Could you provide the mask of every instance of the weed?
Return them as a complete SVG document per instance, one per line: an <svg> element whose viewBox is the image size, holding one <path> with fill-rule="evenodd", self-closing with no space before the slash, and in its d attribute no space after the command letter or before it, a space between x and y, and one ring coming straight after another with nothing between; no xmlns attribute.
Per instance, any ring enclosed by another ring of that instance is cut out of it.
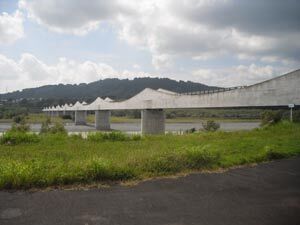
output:
<svg viewBox="0 0 300 225"><path fill-rule="evenodd" d="M40 140L39 136L33 133L18 132L14 131L15 132L10 131L5 133L0 137L0 142L1 144L10 145L15 145L23 143L35 143L39 141Z"/></svg>
<svg viewBox="0 0 300 225"><path fill-rule="evenodd" d="M97 181L116 181L132 179L139 179L193 170L224 168L245 164L258 163L264 161L300 155L300 124L283 121L275 125L249 131L221 132L202 132L194 134L176 135L161 135L137 137L118 133L96 133L87 135L88 140L84 139L77 135L66 136L59 133L48 133L41 135L32 134L24 132L7 132L0 139L1 144L0 149L0 189L24 189L34 187L44 187L54 185L89 183Z"/></svg>
<svg viewBox="0 0 300 225"><path fill-rule="evenodd" d="M204 130L209 132L213 132L219 129L220 128L220 124L215 122L216 121L210 120L207 121L202 123L203 128Z"/></svg>

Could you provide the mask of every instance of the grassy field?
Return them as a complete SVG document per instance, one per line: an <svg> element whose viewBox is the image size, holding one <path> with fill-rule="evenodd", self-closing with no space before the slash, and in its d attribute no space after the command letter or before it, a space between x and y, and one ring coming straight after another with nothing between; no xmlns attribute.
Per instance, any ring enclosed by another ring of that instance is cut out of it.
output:
<svg viewBox="0 0 300 225"><path fill-rule="evenodd" d="M120 139L117 135L103 139L102 134L92 136L86 140L78 136L70 136L58 134L41 135L34 138L32 143L10 145L0 144L0 189L20 189L77 184L85 184L114 182L133 180L140 180L146 178L194 171L209 170L215 170L221 168L228 168L233 166L260 162L299 155L300 151L300 125L284 122L277 125L250 131L205 133L203 132L178 136L174 135L150 136L129 138L122 134Z"/></svg>

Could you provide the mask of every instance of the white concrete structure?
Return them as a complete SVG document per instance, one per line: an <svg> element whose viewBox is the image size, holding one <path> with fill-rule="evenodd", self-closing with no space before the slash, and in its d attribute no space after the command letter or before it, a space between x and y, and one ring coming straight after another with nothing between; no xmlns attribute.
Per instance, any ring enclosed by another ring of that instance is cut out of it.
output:
<svg viewBox="0 0 300 225"><path fill-rule="evenodd" d="M95 113L95 128L98 130L110 130L110 114L111 114L109 110L96 110Z"/></svg>
<svg viewBox="0 0 300 225"><path fill-rule="evenodd" d="M78 117L83 120L84 116L78 116L89 111L97 111L95 126L99 129L108 128L109 110L122 110L137 109L144 110L142 114L142 133L160 133L164 131L164 127L154 123L164 123L164 114L162 109L202 108L222 108L245 107L286 107L290 104L300 105L300 69L287 74L256 84L239 88L223 90L212 91L202 94L181 94L161 89L155 90L147 88L138 94L127 100L118 102L107 98L104 100L99 97L90 104L82 104L78 101L72 106L54 107L42 109L46 112L71 111L77 112L77 120L75 115L75 123L79 124L83 121L78 121ZM101 114L100 111L106 111ZM149 127L151 123L153 127Z"/></svg>
<svg viewBox="0 0 300 225"><path fill-rule="evenodd" d="M165 114L163 110L161 109L143 109L141 112L141 122L142 120L141 126L142 134L164 134L165 132Z"/></svg>

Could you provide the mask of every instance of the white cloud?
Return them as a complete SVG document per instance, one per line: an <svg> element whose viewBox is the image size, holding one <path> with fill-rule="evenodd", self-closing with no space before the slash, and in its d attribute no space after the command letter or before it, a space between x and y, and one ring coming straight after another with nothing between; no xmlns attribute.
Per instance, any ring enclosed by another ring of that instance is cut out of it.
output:
<svg viewBox="0 0 300 225"><path fill-rule="evenodd" d="M19 7L28 12L29 17L53 31L64 33L71 33L79 35L83 35L98 28L100 22L109 22L117 29L120 38L137 47L149 50L153 57L152 62L155 68L160 69L164 67L168 67L173 59L178 58L205 60L228 54L235 56L239 59L244 59L245 55L249 59L254 57L258 59L275 57L280 61L300 58L300 47L299 14L300 4L292 0L283 1L277 0L275 5L271 0L263 3L259 0L248 1L236 0L211 1L201 0L133 0L129 1L119 0L92 0L88 1L74 0L20 0Z"/></svg>
<svg viewBox="0 0 300 225"><path fill-rule="evenodd" d="M137 67L132 70L118 70L105 63L98 63L91 61L85 61L81 62L65 58L60 58L57 63L51 64L47 64L33 55L25 52L17 61L0 54L0 92L12 91L27 88L50 84L67 83L73 84L76 83L85 83L107 78L127 78L132 79L136 77L157 77L157 75L152 75L142 71ZM225 87L232 86L236 86L253 84L273 77L284 73L290 71L292 67L274 67L270 65L262 66L254 64L242 65L222 68L220 69L200 69L192 71L181 71L173 75L173 79L182 79L195 81L209 85Z"/></svg>
<svg viewBox="0 0 300 225"><path fill-rule="evenodd" d="M8 44L12 43L21 38L24 36L23 19L22 13L21 12L17 10L14 14L9 14L3 11L1 15L0 13L0 44Z"/></svg>
<svg viewBox="0 0 300 225"><path fill-rule="evenodd" d="M119 10L119 5L117 5L115 0L106 1L98 0L92 0L88 1L76 0L20 0L19 3L19 8L27 11L28 17L40 24L45 26L49 29L55 32L64 33L69 33L77 35L84 35L91 31L97 29L100 23L105 20L109 20L111 17L115 16L115 14Z"/></svg>
<svg viewBox="0 0 300 225"><path fill-rule="evenodd" d="M257 83L291 71L289 68L285 67L279 68L268 65L264 66L260 66L253 64L248 65L241 65L230 67L223 68L219 69L201 69L195 70L192 75L196 81L202 82L206 84L211 85L223 87L227 87L238 86L249 85Z"/></svg>
<svg viewBox="0 0 300 225"><path fill-rule="evenodd" d="M139 64L138 64L133 64L132 67L137 70L142 68L141 67Z"/></svg>
<svg viewBox="0 0 300 225"><path fill-rule="evenodd" d="M89 61L80 62L64 58L60 58L56 64L50 65L43 62L33 55L28 53L22 54L19 61L15 61L3 55L0 55L0 92L5 92L7 88L10 91L49 84L66 83L84 83L107 78L129 78L151 76L150 74L140 71L131 71L127 70L119 71L107 64L103 63L97 63Z"/></svg>

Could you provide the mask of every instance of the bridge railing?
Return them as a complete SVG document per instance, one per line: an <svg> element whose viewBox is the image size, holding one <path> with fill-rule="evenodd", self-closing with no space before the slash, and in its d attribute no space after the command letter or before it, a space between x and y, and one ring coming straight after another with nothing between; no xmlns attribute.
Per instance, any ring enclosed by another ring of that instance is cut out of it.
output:
<svg viewBox="0 0 300 225"><path fill-rule="evenodd" d="M179 93L176 95L200 95L207 94L216 93L230 91L232 90L245 88L247 86L237 86L237 87L221 88L210 90L199 91L193 92L189 92Z"/></svg>

